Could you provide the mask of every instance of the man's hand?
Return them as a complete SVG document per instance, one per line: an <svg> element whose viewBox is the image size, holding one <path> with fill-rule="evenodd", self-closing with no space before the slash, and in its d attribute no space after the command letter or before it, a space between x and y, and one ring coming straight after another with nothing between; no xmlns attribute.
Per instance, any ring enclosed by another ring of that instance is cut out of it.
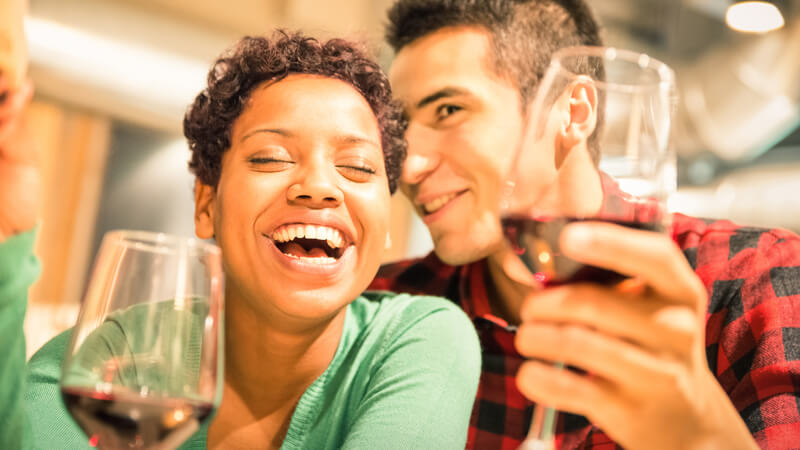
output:
<svg viewBox="0 0 800 450"><path fill-rule="evenodd" d="M31 229L37 220L40 179L37 159L24 124L23 112L32 97L33 89L32 85L28 80L15 90L10 89L6 78L0 72L0 242L13 235Z"/></svg>
<svg viewBox="0 0 800 450"><path fill-rule="evenodd" d="M707 297L706 289L669 236L605 223L581 223L567 226L560 237L561 248L565 255L579 261L619 272L632 278L613 288L583 283L550 288L531 294L521 308L521 322L516 339L516 347L523 356L540 360L524 362L518 373L517 383L522 393L534 401L585 416L624 447L634 449L757 448L745 424L708 367L705 355L705 317ZM558 361L583 370L586 374L553 368L551 364L542 361Z"/></svg>

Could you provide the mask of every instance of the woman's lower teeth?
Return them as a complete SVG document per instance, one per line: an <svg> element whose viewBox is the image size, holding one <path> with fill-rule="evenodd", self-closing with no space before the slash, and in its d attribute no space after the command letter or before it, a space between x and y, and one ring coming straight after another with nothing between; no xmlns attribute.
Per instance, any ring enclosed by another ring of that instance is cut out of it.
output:
<svg viewBox="0 0 800 450"><path fill-rule="evenodd" d="M313 257L299 256L291 254L287 254L287 256L296 259L315 264L332 264L336 262L335 258L324 256L326 257Z"/></svg>

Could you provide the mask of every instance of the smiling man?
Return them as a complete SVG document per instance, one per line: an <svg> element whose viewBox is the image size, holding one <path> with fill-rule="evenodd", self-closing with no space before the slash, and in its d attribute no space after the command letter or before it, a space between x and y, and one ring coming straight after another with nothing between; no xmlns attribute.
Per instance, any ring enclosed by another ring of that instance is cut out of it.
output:
<svg viewBox="0 0 800 450"><path fill-rule="evenodd" d="M606 448L615 444L632 448L726 448L785 447L800 441L800 346L796 338L800 321L800 239L790 232L739 227L726 221L704 221L675 214L671 237L604 224L573 224L562 233L563 249L568 257L623 273L641 281L646 288L633 292L587 284L564 285L531 294L505 271L508 253L502 239L497 208L503 177L528 128L530 102L554 50L571 45L602 45L595 19L583 0L398 0L389 13L388 40L397 53L389 76L409 118L407 158L400 184L431 233L435 249L427 258L384 266L372 288L447 296L467 312L479 332L483 354L481 382L471 418L468 448L516 448L528 432L533 402L549 404L569 413L560 415L556 440L559 448ZM583 371L555 371L549 362L559 360ZM579 125L579 118L569 114L562 134ZM588 201L599 192L590 185L580 186ZM530 173L531 179L546 182L540 173Z"/></svg>

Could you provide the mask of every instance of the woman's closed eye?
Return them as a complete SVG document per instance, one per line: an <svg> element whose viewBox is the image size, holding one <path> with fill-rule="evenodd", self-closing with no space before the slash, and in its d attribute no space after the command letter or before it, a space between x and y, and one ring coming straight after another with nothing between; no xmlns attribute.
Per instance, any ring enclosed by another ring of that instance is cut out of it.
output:
<svg viewBox="0 0 800 450"><path fill-rule="evenodd" d="M248 163L256 169L258 170L271 171L277 171L285 169L296 163L292 160L280 158L256 156L248 159Z"/></svg>
<svg viewBox="0 0 800 450"><path fill-rule="evenodd" d="M372 176L376 174L376 170L367 164L339 164L335 166L345 177L353 181L360 182L365 182L370 180Z"/></svg>

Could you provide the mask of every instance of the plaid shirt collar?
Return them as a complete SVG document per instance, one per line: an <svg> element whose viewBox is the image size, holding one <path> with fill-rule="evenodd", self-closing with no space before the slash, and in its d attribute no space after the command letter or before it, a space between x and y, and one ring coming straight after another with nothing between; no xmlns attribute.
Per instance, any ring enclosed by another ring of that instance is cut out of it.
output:
<svg viewBox="0 0 800 450"><path fill-rule="evenodd" d="M458 268L459 272L459 294L458 303L473 322L481 320L491 323L507 331L512 332L516 331L516 327L508 324L505 320L494 315L490 303L488 290L492 283L489 276L487 261L484 259Z"/></svg>

